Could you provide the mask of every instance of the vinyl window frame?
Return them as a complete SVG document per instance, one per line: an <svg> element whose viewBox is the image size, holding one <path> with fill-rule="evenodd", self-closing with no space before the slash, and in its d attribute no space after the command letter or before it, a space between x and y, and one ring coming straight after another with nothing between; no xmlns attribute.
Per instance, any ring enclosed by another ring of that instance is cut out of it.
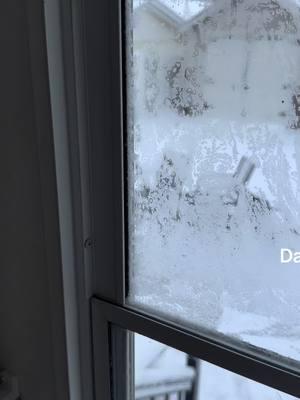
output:
<svg viewBox="0 0 300 400"><path fill-rule="evenodd" d="M127 221L126 201L127 197L126 122L126 101L125 0L61 0L61 19L64 41L64 63L69 122L70 137L77 137L69 143L75 154L71 160L73 175L73 198L81 190L80 204L75 205L75 216L81 223L77 230L77 244L81 261L77 275L78 298L81 330L80 342L81 354L90 354L81 358L82 386L93 385L93 390L83 394L83 398L99 400L124 399L125 392L128 400L133 398L132 338L129 332L136 332L245 377L300 398L300 368L296 362L287 365L284 359L263 350L259 351L253 346L236 345L223 336L214 336L208 332L197 332L187 326L176 325L163 318L136 310L125 304L128 290ZM123 328L129 334L118 332L117 327ZM78 124L79 115L84 123Z"/></svg>

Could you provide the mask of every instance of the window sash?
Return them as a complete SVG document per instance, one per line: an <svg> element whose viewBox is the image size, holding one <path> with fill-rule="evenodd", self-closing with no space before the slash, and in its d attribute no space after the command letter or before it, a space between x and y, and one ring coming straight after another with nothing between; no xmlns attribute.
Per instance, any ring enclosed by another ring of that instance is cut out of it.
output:
<svg viewBox="0 0 300 400"><path fill-rule="evenodd" d="M126 249L125 240L125 225L124 188L123 129L123 125L126 115L123 111L125 100L123 94L122 47L121 16L125 15L121 11L121 0L82 0L84 5L84 11L83 15L85 32L84 45L88 110L90 153L91 172L92 176L91 201L93 226L93 253L92 290L94 294L119 304L125 304L125 253Z"/></svg>
<svg viewBox="0 0 300 400"><path fill-rule="evenodd" d="M96 298L92 301L93 334L96 394L96 400L112 398L105 396L111 395L111 377L108 372L111 364L113 368L119 363L120 354L110 353L109 346L111 342L110 334L112 325L146 336L176 349L250 379L300 398L300 371L295 368L284 366L272 361L263 355L251 354L245 350L237 349L232 346L213 339L203 334L196 333L165 321L158 320L154 317ZM118 379L124 378L122 373L114 374L114 385L118 385Z"/></svg>

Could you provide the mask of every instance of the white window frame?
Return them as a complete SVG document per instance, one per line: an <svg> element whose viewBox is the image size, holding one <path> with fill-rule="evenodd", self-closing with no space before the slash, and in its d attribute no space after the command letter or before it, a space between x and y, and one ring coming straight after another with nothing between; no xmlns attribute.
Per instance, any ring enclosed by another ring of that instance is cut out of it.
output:
<svg viewBox="0 0 300 400"><path fill-rule="evenodd" d="M99 400L124 399L125 392L128 400L133 398L133 382L131 332L136 332L245 377L300 398L300 365L292 360L288 365L285 358L250 345L232 342L224 335L213 335L204 329L200 332L136 310L128 306L125 301L128 290L127 236L126 135L125 0L55 0L59 6L59 20L61 35L62 80L65 92L67 139L69 151L70 179L70 190L72 201L72 208L76 302L79 330L78 345L82 400ZM115 328L120 327L128 332L121 331Z"/></svg>

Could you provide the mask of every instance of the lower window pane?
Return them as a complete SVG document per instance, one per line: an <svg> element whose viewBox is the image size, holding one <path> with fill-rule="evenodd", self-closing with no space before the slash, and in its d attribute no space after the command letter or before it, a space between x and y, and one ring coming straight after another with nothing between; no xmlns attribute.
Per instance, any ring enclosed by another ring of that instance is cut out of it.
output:
<svg viewBox="0 0 300 400"><path fill-rule="evenodd" d="M253 381L211 364L192 357L175 349L143 336L136 334L134 335L135 349L135 400L142 400L258 400L286 400L297 399L294 397Z"/></svg>

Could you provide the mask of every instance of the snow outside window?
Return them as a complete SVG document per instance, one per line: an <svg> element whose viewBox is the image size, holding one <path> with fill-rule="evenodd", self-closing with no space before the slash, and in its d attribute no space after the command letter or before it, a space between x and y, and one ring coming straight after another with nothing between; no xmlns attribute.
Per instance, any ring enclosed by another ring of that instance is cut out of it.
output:
<svg viewBox="0 0 300 400"><path fill-rule="evenodd" d="M194 359L188 355L168 346L135 333L135 400L166 400L184 400L188 399L195 400L241 400L245 399L250 400L292 400L297 398L253 381L204 361Z"/></svg>
<svg viewBox="0 0 300 400"><path fill-rule="evenodd" d="M295 360L300 360L300 257L296 255L300 250L300 10L298 0L220 0L216 1L156 0L150 1L127 0L128 157L129 205L129 261L130 271L128 304L197 328L224 334L229 338L252 344Z"/></svg>

